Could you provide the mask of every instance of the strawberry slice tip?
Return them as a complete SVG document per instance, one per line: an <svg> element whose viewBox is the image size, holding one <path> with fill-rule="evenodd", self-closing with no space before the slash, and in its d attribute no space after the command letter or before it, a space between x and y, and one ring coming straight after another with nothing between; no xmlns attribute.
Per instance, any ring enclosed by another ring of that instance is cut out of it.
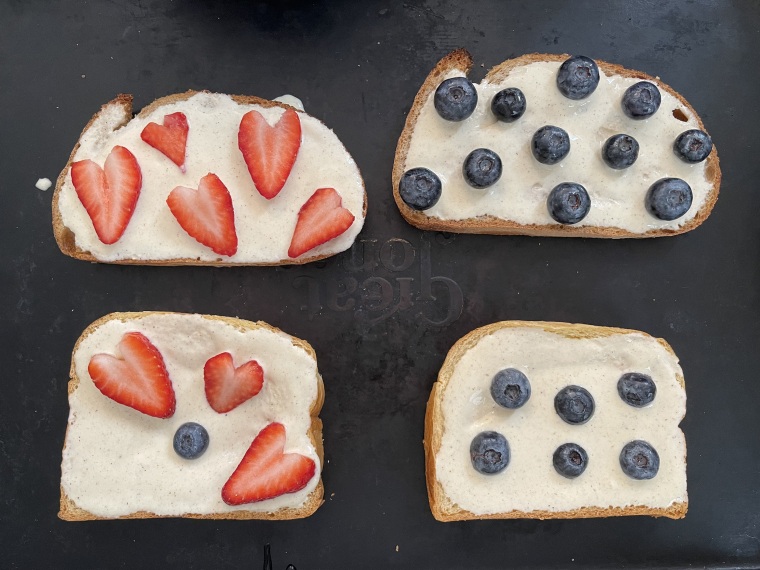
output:
<svg viewBox="0 0 760 570"><path fill-rule="evenodd" d="M279 423L271 423L259 432L241 461L222 489L222 498L228 505L238 505L267 500L288 493L294 493L304 488L316 473L316 464L312 459L296 453L283 453L286 437L285 427Z"/></svg>
<svg viewBox="0 0 760 570"><path fill-rule="evenodd" d="M292 109L286 109L276 124L271 127L258 111L252 110L245 114L241 120L238 135L238 145L257 190L265 199L272 199L281 191L287 180L295 162L301 143L301 126L298 113Z"/></svg>
<svg viewBox="0 0 760 570"><path fill-rule="evenodd" d="M306 201L299 211L296 225L288 252L289 258L295 258L312 249L344 233L352 224L355 218L351 212L342 206L342 198L334 188L320 188Z"/></svg>
<svg viewBox="0 0 760 570"><path fill-rule="evenodd" d="M83 160L72 163L71 170L72 183L79 199L90 217L99 240L108 245L115 243L121 238L130 221L140 194L142 183L141 169L134 155L127 148L116 145L105 160L104 169L91 160Z"/></svg>
<svg viewBox="0 0 760 570"><path fill-rule="evenodd" d="M191 237L220 255L231 256L237 252L238 241L235 228L233 203L228 189L215 174L209 173L201 179L197 190L181 186L174 188L167 198L167 204L180 225Z"/></svg>
<svg viewBox="0 0 760 570"><path fill-rule="evenodd" d="M263 368L253 359L236 368L234 367L232 354L225 352L208 359L204 367L204 378L206 399L211 407L218 413L227 413L258 394L262 388L264 380Z"/></svg>
<svg viewBox="0 0 760 570"><path fill-rule="evenodd" d="M185 163L186 147L189 129L187 118L183 112L164 115L163 126L153 122L147 124L141 132L141 139L165 155L185 173Z"/></svg>
<svg viewBox="0 0 760 570"><path fill-rule="evenodd" d="M124 334L118 345L119 357L108 354L96 354L90 360L88 371L95 385L104 395L120 404L130 407L147 415L159 418L168 418L174 414L176 403L175 393L161 354L145 335L137 331Z"/></svg>

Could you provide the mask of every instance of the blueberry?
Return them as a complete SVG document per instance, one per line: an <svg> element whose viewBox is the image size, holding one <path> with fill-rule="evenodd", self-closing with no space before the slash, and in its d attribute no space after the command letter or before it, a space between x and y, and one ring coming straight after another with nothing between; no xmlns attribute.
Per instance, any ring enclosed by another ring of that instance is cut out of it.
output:
<svg viewBox="0 0 760 570"><path fill-rule="evenodd" d="M590 198L585 188L580 184L568 182L564 182L554 187L547 198L547 206L549 213L554 220L563 224L573 224L579 222L588 214L591 204Z"/></svg>
<svg viewBox="0 0 760 570"><path fill-rule="evenodd" d="M585 470L588 464L588 456L584 448L577 444L573 443L565 443L557 448L553 455L553 464L556 471L561 475L567 478L575 478L581 475Z"/></svg>
<svg viewBox="0 0 760 570"><path fill-rule="evenodd" d="M676 139L674 143L673 149L676 155L684 161L691 163L697 163L705 160L712 150L712 141L710 136L703 131L696 129L692 129L681 133Z"/></svg>
<svg viewBox="0 0 760 570"><path fill-rule="evenodd" d="M513 122L520 118L526 111L526 100L522 91L517 88L507 88L498 92L493 98L491 104L492 113L501 121L506 122Z"/></svg>
<svg viewBox="0 0 760 570"><path fill-rule="evenodd" d="M619 459L621 467L625 474L634 479L641 480L651 479L655 477L659 469L659 457L655 449L647 442L640 440L634 440L625 445L621 451Z"/></svg>
<svg viewBox="0 0 760 570"><path fill-rule="evenodd" d="M470 186L480 189L488 187L497 182L501 176L502 172L502 163L500 158L494 151L484 148L480 148L472 151L466 158L463 165L463 175L466 181Z"/></svg>
<svg viewBox="0 0 760 570"><path fill-rule="evenodd" d="M632 137L625 134L616 134L611 137L604 143L602 151L602 157L605 163L610 167L617 170L628 168L637 160L639 151L639 143Z"/></svg>
<svg viewBox="0 0 760 570"><path fill-rule="evenodd" d="M555 397L554 404L557 414L566 422L570 424L581 424L585 423L592 417L595 407L594 399L586 389L576 385L569 385L559 391Z"/></svg>
<svg viewBox="0 0 760 570"><path fill-rule="evenodd" d="M201 456L207 449L209 442L209 436L207 430L199 424L194 422L188 422L181 425L177 430L174 436L173 445L175 452L182 457L186 459L195 459Z"/></svg>
<svg viewBox="0 0 760 570"><path fill-rule="evenodd" d="M416 210L425 210L430 208L435 205L441 196L442 188L441 182L437 175L431 171L425 168L418 167L409 170L404 173L399 184L399 193L402 199L407 205Z"/></svg>
<svg viewBox="0 0 760 570"><path fill-rule="evenodd" d="M645 207L654 217L661 220L670 221L674 220L684 215L689 209L692 203L693 196L691 188L684 180L676 178L663 178L651 185L647 192L645 199Z"/></svg>
<svg viewBox="0 0 760 570"><path fill-rule="evenodd" d="M534 156L540 163L550 165L560 162L570 152L570 140L567 132L560 128L555 126L547 125L537 130L534 134L531 141L531 149Z"/></svg>
<svg viewBox="0 0 760 570"><path fill-rule="evenodd" d="M570 99L577 100L583 99L589 96L597 87L600 77L599 70L595 62L591 59L585 56L573 56L563 62L559 69L557 76L557 87L564 96Z"/></svg>
<svg viewBox="0 0 760 570"><path fill-rule="evenodd" d="M623 112L630 118L637 120L642 120L651 117L659 108L661 101L661 95L659 89L652 83L645 81L641 81L627 88L624 94L621 101Z"/></svg>
<svg viewBox="0 0 760 570"><path fill-rule="evenodd" d="M450 121L461 121L469 117L474 111L476 107L478 99L478 95L473 83L464 77L455 77L443 81L436 90L434 96L434 106L440 116L444 119Z"/></svg>
<svg viewBox="0 0 760 570"><path fill-rule="evenodd" d="M634 372L622 374L617 385L618 392L621 398L628 404L634 407L643 407L648 405L654 400L656 393L656 386L651 377L645 374Z"/></svg>
<svg viewBox="0 0 760 570"><path fill-rule="evenodd" d="M493 377L490 390L492 396L496 403L505 408L515 409L522 406L527 402L531 395L531 388L530 383L525 374L518 370L513 368L508 368L500 371Z"/></svg>
<svg viewBox="0 0 760 570"><path fill-rule="evenodd" d="M510 460L510 450L509 445L505 437L500 433L492 431L486 431L479 434L473 439L470 448L470 453L472 464L475 470L483 474L494 474L499 472L506 468Z"/></svg>

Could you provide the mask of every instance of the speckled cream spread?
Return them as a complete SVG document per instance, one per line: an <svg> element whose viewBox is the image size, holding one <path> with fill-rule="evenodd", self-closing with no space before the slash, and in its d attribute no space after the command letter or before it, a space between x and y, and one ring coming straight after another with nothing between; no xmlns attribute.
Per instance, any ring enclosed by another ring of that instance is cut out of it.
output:
<svg viewBox="0 0 760 570"><path fill-rule="evenodd" d="M575 226L593 226L614 227L638 233L654 230L679 228L694 216L704 204L711 186L705 176L705 162L690 165L677 158L672 151L673 141L683 131L699 127L696 117L674 97L661 88L662 102L655 116L639 121L629 119L621 109L620 103L626 88L640 80L616 75L607 76L601 69L599 87L587 98L578 102L565 98L556 87L556 75L561 62L535 62L515 68L501 82L476 84L478 102L474 113L464 121L452 122L442 119L433 107L433 91L422 107L411 138L404 168L425 167L436 173L442 181L443 191L437 204L424 212L429 216L446 220L458 220L489 215L523 224L557 224L548 214L546 200L550 191L560 182L576 182L584 186L591 197L591 208L587 216ZM648 186L664 177L683 178L693 190L693 205L683 217L669 222L656 219L643 207ZM462 174L463 161L471 151L482 146L498 153L503 165L503 173L499 181L487 189L477 190L467 184ZM536 130L545 125L555 125L567 131L571 142L570 153L557 165L543 165L533 158L529 143ZM637 161L626 170L614 170L604 163L601 156L602 146L609 137L619 133L631 135L639 142L640 150ZM524 94L528 105L525 114L513 123L499 122L490 110L492 97L506 87L518 87ZM685 123L672 115L679 108L688 119ZM445 78L465 76L464 71L452 70Z"/></svg>
<svg viewBox="0 0 760 570"><path fill-rule="evenodd" d="M573 339L538 329L520 327L502 329L485 337L463 355L448 382L442 401L444 428L440 449L435 457L436 474L445 494L460 507L477 515L514 511L568 511L582 507L624 507L641 505L664 508L687 499L685 438L678 426L685 412L686 395L676 378L681 372L677 359L652 338L642 334L623 334L593 339ZM481 475L472 466L469 453L470 442L479 432L492 430L502 433L510 444L511 460L506 470L494 475ZM533 393L527 403L517 410L509 410L496 404L490 394L491 379L499 370L511 367L521 370L529 379ZM655 478L645 481L634 480L625 475L619 464L619 454L624 445L635 439L642 439L652 444L659 454L661 465ZM566 424L554 411L554 397L561 388L573 384L586 388L596 401L595 413L585 425ZM656 384L657 394L652 404L644 408L634 408L623 401L617 393L617 381L623 373L635 371L650 375ZM579 443L588 453L588 467L577 479L567 479L557 473L552 464L553 453L562 443Z"/></svg>
<svg viewBox="0 0 760 570"><path fill-rule="evenodd" d="M73 357L80 386L70 395L70 414L62 465L62 489L76 505L98 516L110 518L141 511L164 515L224 513L239 510L272 512L284 507L299 507L315 488L320 478L321 466L318 455L307 434L311 423L310 408L318 394L316 362L303 348L293 346L291 336L263 328L243 331L229 324L195 315L154 314L129 322L109 321L98 328L82 342ZM87 372L89 361L97 353L116 354L116 347L125 332L142 332L162 353L176 396L176 413L169 419L153 418L113 401L100 393ZM285 424L287 432L285 451L303 454L316 462L316 474L303 490L269 500L240 506L227 506L221 498L221 489L261 429L275 421ZM231 352L236 367L253 358L263 367L265 381L260 393L228 413L218 414L207 403L204 390L203 367L209 358L225 351ZM189 421L198 422L208 430L210 445L200 458L191 461L181 458L173 451L173 436L178 426Z"/></svg>
<svg viewBox="0 0 760 570"><path fill-rule="evenodd" d="M238 146L238 131L241 117L251 109L260 112L270 125L276 124L285 109L279 107L264 108L258 105L240 105L224 94L199 93L186 100L162 106L146 116L137 118L114 131L126 119L122 107L115 104L106 108L82 136L74 161L90 159L102 166L115 144L124 146L134 154L142 171L142 189L132 218L120 240L111 246L99 241L90 219L75 192L69 171L60 193L59 207L64 225L75 233L77 247L90 252L99 260L114 261L126 259L157 260L184 258L235 263L267 263L288 259L287 252L300 208L318 188L333 187L342 196L343 204L355 217L355 221L345 233L309 252L307 256L338 253L350 247L363 225L364 188L358 167L335 134L321 122L301 111L302 142L294 166L284 187L275 198L266 201L256 189ZM177 186L197 188L201 178L210 172L217 174L232 196L238 244L237 253L230 257L220 256L188 235L173 216L166 203L167 195ZM182 111L189 122L185 174L162 153L140 139L140 133L149 122L163 123L164 115Z"/></svg>

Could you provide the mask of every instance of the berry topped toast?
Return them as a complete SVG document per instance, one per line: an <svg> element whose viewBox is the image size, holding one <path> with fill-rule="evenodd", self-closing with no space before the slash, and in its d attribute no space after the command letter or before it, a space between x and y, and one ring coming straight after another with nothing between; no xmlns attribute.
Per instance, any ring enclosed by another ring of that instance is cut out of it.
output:
<svg viewBox="0 0 760 570"><path fill-rule="evenodd" d="M687 512L686 443L679 425L686 411L685 381L676 356L666 341L632 330L567 323L506 321L478 328L459 340L449 352L433 387L427 406L424 442L428 493L432 514L440 521L517 518L580 518L637 515L683 518Z"/></svg>
<svg viewBox="0 0 760 570"><path fill-rule="evenodd" d="M70 412L62 459L60 518L71 521L102 519L170 517L250 519L290 519L310 516L322 503L322 425L318 416L325 394L313 349L306 343L266 324L216 316L145 312L109 314L86 328L73 350L69 391Z"/></svg>
<svg viewBox="0 0 760 570"><path fill-rule="evenodd" d="M85 128L57 182L53 200L53 224L56 240L63 253L83 260L130 264L270 265L299 264L331 256L349 248L363 226L366 210L366 195L359 169L336 135L317 119L286 103L250 97L191 91L158 99L133 117L131 96L121 95L101 108Z"/></svg>
<svg viewBox="0 0 760 570"><path fill-rule="evenodd" d="M721 177L717 152L697 113L680 94L658 79L643 73L582 56L531 54L508 60L490 70L480 85L466 79L473 62L466 50L456 50L442 59L427 77L415 99L398 143L393 170L393 196L404 218L418 228L450 232L610 238L653 237L679 234L698 227L709 215L717 199Z"/></svg>

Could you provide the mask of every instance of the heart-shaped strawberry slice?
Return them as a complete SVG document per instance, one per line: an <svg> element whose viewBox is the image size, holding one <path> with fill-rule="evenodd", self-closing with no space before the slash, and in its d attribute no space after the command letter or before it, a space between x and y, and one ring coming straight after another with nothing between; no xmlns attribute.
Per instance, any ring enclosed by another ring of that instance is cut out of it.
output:
<svg viewBox="0 0 760 570"><path fill-rule="evenodd" d="M103 168L91 160L85 160L74 162L71 167L71 177L76 193L88 214L99 239L103 244L113 244L121 238L132 216L140 193L142 180L140 168L134 155L125 147L115 146L107 158Z"/></svg>
<svg viewBox="0 0 760 570"><path fill-rule="evenodd" d="M262 388L264 380L263 370L255 360L248 361L235 369L232 354L225 352L208 359L204 367L204 377L206 398L212 409L219 413L225 413L230 411L259 393Z"/></svg>
<svg viewBox="0 0 760 570"><path fill-rule="evenodd" d="M181 186L174 188L167 198L167 203L172 213L182 227L190 236L220 255L231 256L236 253L238 243L235 227L233 203L228 189L215 174L209 173L201 179L197 190Z"/></svg>
<svg viewBox="0 0 760 570"><path fill-rule="evenodd" d="M352 224L355 216L347 209L342 206L342 198L334 188L320 188L306 201L299 211L296 225L288 252L288 257L295 258L312 249L344 233Z"/></svg>
<svg viewBox="0 0 760 570"><path fill-rule="evenodd" d="M241 461L222 489L222 498L228 505L238 505L266 500L288 493L296 492L304 488L315 474L316 466L312 459L296 453L283 454L286 437L286 429L281 423L271 423L259 432Z"/></svg>
<svg viewBox="0 0 760 570"><path fill-rule="evenodd" d="M185 164L186 146L189 129L188 120L183 112L164 115L163 126L153 122L146 125L141 133L142 140L162 153L180 167L181 171L185 173Z"/></svg>
<svg viewBox="0 0 760 570"><path fill-rule="evenodd" d="M104 395L117 402L151 416L159 418L168 418L174 414L176 403L175 394L162 355L146 336L138 332L125 333L117 346L121 358L108 354L96 354L90 360L88 371L95 385Z"/></svg>
<svg viewBox="0 0 760 570"><path fill-rule="evenodd" d="M261 114L253 109L243 116L239 128L238 139L239 147L258 192L266 199L272 199L281 191L287 180L295 162L301 143L301 126L297 111L287 109L274 126L270 126Z"/></svg>

